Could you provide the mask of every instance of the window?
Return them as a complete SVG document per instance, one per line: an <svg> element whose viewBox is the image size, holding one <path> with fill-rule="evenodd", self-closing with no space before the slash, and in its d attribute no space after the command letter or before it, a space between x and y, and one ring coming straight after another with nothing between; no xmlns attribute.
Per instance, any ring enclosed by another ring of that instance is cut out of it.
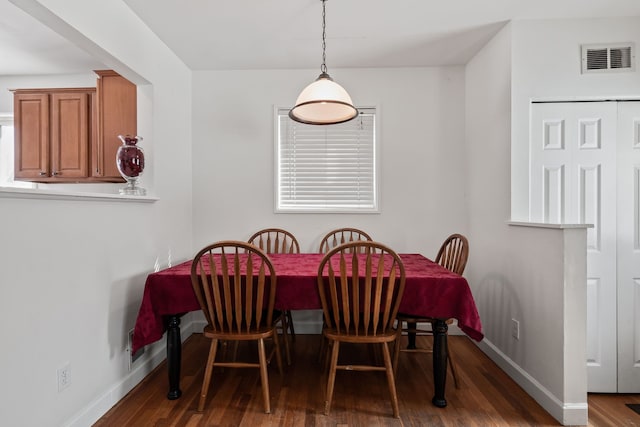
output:
<svg viewBox="0 0 640 427"><path fill-rule="evenodd" d="M277 114L276 147L276 212L348 212L353 213L378 212L377 146L375 125L376 112L374 108L361 108L357 118L345 123L323 126L302 124L291 120L288 116L289 109L278 109Z"/></svg>

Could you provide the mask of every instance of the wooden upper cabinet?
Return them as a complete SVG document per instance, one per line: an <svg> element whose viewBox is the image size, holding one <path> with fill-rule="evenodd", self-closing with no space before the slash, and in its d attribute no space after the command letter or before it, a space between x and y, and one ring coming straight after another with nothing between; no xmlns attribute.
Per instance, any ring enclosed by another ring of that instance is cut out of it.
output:
<svg viewBox="0 0 640 427"><path fill-rule="evenodd" d="M94 141L94 148L92 156L92 164L95 166L92 171L92 176L106 179L115 178L119 181L124 181L118 171L116 163L116 154L118 147L123 144L117 135L130 135L135 136L137 132L137 89L135 85L112 70L100 70L94 72L98 75L97 86L97 137Z"/></svg>
<svg viewBox="0 0 640 427"><path fill-rule="evenodd" d="M96 90L92 88L72 88L68 89L30 89L14 91L15 141L15 179L44 182L67 182L89 177L89 161L91 118L91 99Z"/></svg>
<svg viewBox="0 0 640 427"><path fill-rule="evenodd" d="M117 135L137 135L137 89L135 85L113 71L95 71L98 76L96 88L14 89L14 128L15 148L14 175L16 180L53 183L58 182L124 182L116 167L116 153L121 142Z"/></svg>

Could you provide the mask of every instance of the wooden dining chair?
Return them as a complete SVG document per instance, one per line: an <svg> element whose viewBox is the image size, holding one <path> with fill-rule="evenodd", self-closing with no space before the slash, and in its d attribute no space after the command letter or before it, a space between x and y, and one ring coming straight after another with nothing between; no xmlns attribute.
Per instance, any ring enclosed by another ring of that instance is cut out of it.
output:
<svg viewBox="0 0 640 427"><path fill-rule="evenodd" d="M335 247L345 243L356 241L373 241L369 234L362 230L350 227L342 227L328 232L322 239L320 243L319 252L325 254ZM326 355L326 340L323 336L318 354L318 359L319 361L324 359Z"/></svg>
<svg viewBox="0 0 640 427"><path fill-rule="evenodd" d="M298 241L292 233L286 230L278 228L266 228L256 232L249 238L248 242L257 246L268 254L291 253L300 253L300 249ZM285 318L285 327L289 330L292 340L295 340L295 331L291 310L284 310ZM287 364L291 364L289 345L288 341L285 342Z"/></svg>
<svg viewBox="0 0 640 427"><path fill-rule="evenodd" d="M257 246L268 254L289 253L299 253L300 249L298 241L292 233L286 230L278 228L265 228L254 233L247 241Z"/></svg>
<svg viewBox="0 0 640 427"><path fill-rule="evenodd" d="M355 241L372 241L372 239L368 233L356 228L340 228L331 231L325 235L321 241L319 251L321 253L326 253L330 250L339 245Z"/></svg>
<svg viewBox="0 0 640 427"><path fill-rule="evenodd" d="M460 234L452 234L444 241L439 250L436 257L435 262L441 265L447 269L457 274L462 275L465 269L468 257L469 250L469 246L467 238ZM433 336L435 319L431 318L408 315L400 312L397 317L398 319L398 328L404 328L401 331L414 336L427 335ZM433 348L418 348L414 346L409 346L406 348L401 348L401 340L399 339L396 343L394 351L394 370L397 370L399 355L400 352L404 352L433 353ZM455 387L459 389L459 383L453 358L449 349L447 356L448 361L454 381ZM428 325L428 329L424 329L418 328L418 324L424 324ZM446 324L451 325L454 319L447 319ZM406 324L406 328L402 327Z"/></svg>
<svg viewBox="0 0 640 427"><path fill-rule="evenodd" d="M259 368L262 388L265 412L270 414L269 386L267 368L268 362L275 351L278 368L282 375L282 365L276 323L282 321L283 315L274 310L277 281L276 271L268 257L260 248L244 242L236 241L221 241L206 247L199 251L192 262L191 273L192 286L207 321L203 334L211 340L198 407L198 412L203 410L215 366L234 368ZM256 341L258 350L258 363L239 362L234 359L230 361L216 361L216 357L219 341ZM273 338L274 347L267 358L265 347L265 339Z"/></svg>
<svg viewBox="0 0 640 427"><path fill-rule="evenodd" d="M327 339L331 352L324 411L327 416L331 407L336 374L336 370L355 371L384 371L386 375L394 417L399 418L398 402L391 356L388 345L396 340L400 332L394 327L396 316L405 285L405 270L402 261L394 251L380 243L372 241L355 241L332 248L323 258L318 269L318 289L324 316L323 336ZM341 343L380 345L384 361L384 367L374 363L353 365L337 363Z"/></svg>

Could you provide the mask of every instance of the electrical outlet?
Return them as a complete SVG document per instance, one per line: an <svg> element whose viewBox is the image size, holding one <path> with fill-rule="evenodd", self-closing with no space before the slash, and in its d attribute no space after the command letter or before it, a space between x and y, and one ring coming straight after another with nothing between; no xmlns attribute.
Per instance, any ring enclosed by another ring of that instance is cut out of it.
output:
<svg viewBox="0 0 640 427"><path fill-rule="evenodd" d="M512 337L516 339L517 340L519 340L519 321L515 319L512 319Z"/></svg>
<svg viewBox="0 0 640 427"><path fill-rule="evenodd" d="M66 388L71 384L70 367L69 361L65 363L65 364L57 369L58 388L58 392L60 392Z"/></svg>

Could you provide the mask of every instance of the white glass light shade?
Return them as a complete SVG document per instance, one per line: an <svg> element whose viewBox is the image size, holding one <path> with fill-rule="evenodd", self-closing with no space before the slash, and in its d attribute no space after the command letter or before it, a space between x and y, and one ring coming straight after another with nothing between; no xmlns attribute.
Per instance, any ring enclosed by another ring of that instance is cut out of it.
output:
<svg viewBox="0 0 640 427"><path fill-rule="evenodd" d="M333 81L328 74L322 73L314 82L304 88L297 99L296 104L289 112L289 117L294 120L302 123L319 125L343 123L352 119L358 115L357 109L352 105L352 101L349 95L343 87Z"/></svg>

